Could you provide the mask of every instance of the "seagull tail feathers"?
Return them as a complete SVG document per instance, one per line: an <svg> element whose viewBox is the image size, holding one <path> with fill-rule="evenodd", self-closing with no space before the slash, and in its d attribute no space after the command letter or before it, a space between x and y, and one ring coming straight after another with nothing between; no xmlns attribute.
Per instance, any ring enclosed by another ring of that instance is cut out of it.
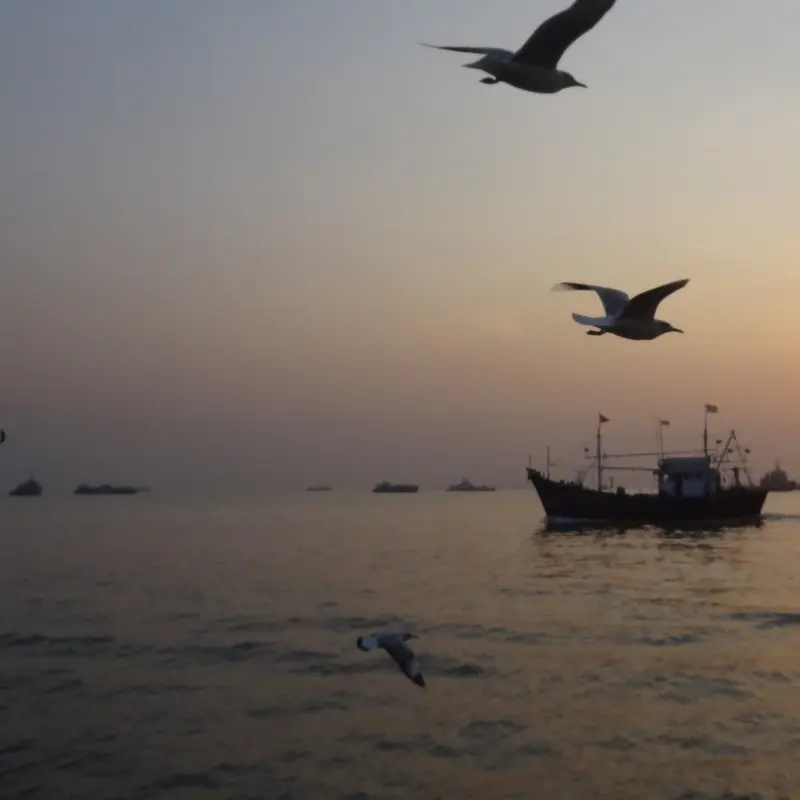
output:
<svg viewBox="0 0 800 800"><path fill-rule="evenodd" d="M601 327L607 326L612 321L607 317L591 317L583 315L574 312L572 315L573 320L582 325Z"/></svg>

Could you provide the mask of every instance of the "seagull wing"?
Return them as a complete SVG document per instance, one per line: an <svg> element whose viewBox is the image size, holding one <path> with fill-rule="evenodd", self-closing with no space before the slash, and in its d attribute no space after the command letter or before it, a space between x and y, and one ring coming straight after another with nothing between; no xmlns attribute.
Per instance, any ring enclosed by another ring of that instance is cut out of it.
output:
<svg viewBox="0 0 800 800"><path fill-rule="evenodd" d="M641 293L633 297L627 304L622 315L627 318L653 319L659 303L668 296L688 284L689 279L683 279L678 281L672 282Z"/></svg>
<svg viewBox="0 0 800 800"><path fill-rule="evenodd" d="M424 687L425 685L424 679L421 673L421 668L418 660L412 650L398 637L394 637L382 645L406 676L419 686Z"/></svg>
<svg viewBox="0 0 800 800"><path fill-rule="evenodd" d="M555 69L560 59L571 44L594 27L613 6L617 0L576 0L568 8L554 15L540 25L514 56L513 60L550 69Z"/></svg>
<svg viewBox="0 0 800 800"><path fill-rule="evenodd" d="M612 288L575 282L563 282L554 287L555 290L593 291L598 294L602 302L605 311L608 316L614 317L621 313L629 302L629 296L624 292Z"/></svg>
<svg viewBox="0 0 800 800"><path fill-rule="evenodd" d="M614 317L590 317L573 312L572 317L578 324L597 327L601 328L612 327L615 321Z"/></svg>
<svg viewBox="0 0 800 800"><path fill-rule="evenodd" d="M434 45L422 42L420 45L433 48L458 52L488 55L504 60L511 60L514 55L513 52L505 49L488 47L445 46Z"/></svg>

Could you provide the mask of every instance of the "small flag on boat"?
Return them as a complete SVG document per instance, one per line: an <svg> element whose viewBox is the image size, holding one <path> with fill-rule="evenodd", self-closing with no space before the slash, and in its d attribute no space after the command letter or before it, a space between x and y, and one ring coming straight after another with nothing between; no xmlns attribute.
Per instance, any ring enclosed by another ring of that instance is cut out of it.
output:
<svg viewBox="0 0 800 800"><path fill-rule="evenodd" d="M601 424L609 421L609 418L605 417L603 414L599 413L599 424Z"/></svg>
<svg viewBox="0 0 800 800"><path fill-rule="evenodd" d="M710 404L706 404L705 407L706 413L717 413L719 408L715 405Z"/></svg>
<svg viewBox="0 0 800 800"><path fill-rule="evenodd" d="M660 420L660 423L658 423L662 426L669 426L670 424L669 420Z"/></svg>

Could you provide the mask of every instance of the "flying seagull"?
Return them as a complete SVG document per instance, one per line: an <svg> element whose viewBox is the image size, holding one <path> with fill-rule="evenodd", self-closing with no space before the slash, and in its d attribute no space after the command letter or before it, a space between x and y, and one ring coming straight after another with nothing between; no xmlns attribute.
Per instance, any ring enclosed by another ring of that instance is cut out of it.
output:
<svg viewBox="0 0 800 800"><path fill-rule="evenodd" d="M669 323L655 318L655 313L660 302L668 296L686 285L690 279L682 279L645 291L631 298L625 293L616 289L574 282L567 282L556 285L553 289L595 291L602 301L606 315L602 317L590 317L573 313L572 318L580 324L596 327L600 330L589 330L586 334L596 336L611 333L626 339L641 340L651 340L669 332L684 332Z"/></svg>
<svg viewBox="0 0 800 800"><path fill-rule="evenodd" d="M526 91L551 94L573 86L588 88L569 73L558 69L557 64L570 45L593 28L614 5L617 0L575 0L570 6L542 23L516 53L504 49L489 47L442 46L421 43L425 46L452 51L481 54L482 58L462 66L483 71L492 76L482 78L481 83L492 85L502 82Z"/></svg>
<svg viewBox="0 0 800 800"><path fill-rule="evenodd" d="M419 662L415 655L405 642L411 638L419 638L413 634L384 632L365 637L358 637L356 645L362 651L378 648L386 650L406 676L417 685L424 688L425 683Z"/></svg>

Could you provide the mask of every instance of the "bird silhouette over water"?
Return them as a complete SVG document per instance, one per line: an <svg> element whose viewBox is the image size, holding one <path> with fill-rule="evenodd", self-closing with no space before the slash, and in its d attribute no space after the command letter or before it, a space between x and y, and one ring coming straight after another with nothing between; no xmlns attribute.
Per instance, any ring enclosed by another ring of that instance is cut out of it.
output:
<svg viewBox="0 0 800 800"><path fill-rule="evenodd" d="M425 684L418 659L405 642L409 639L418 637L413 634L405 632L399 633L383 632L371 634L373 636L358 637L356 644L360 650L365 651L378 648L386 650L404 674L417 685L424 688Z"/></svg>
<svg viewBox="0 0 800 800"><path fill-rule="evenodd" d="M611 288L574 282L566 282L555 285L554 290L594 291L598 294L603 304L607 316L601 317L590 317L573 313L572 318L580 324L594 327L599 329L587 331L587 334L597 336L610 333L626 339L639 340L651 340L669 332L684 332L668 323L654 318L657 307L663 299L686 285L690 279L682 279L645 291L631 298L624 292Z"/></svg>
<svg viewBox="0 0 800 800"><path fill-rule="evenodd" d="M570 73L556 68L564 53L575 41L593 28L615 4L616 0L575 0L569 7L543 22L517 52L492 47L445 46L421 43L428 47L459 52L481 54L482 58L462 66L487 72L491 77L482 78L481 83L492 85L502 83L530 92L552 94L571 87L587 87Z"/></svg>

